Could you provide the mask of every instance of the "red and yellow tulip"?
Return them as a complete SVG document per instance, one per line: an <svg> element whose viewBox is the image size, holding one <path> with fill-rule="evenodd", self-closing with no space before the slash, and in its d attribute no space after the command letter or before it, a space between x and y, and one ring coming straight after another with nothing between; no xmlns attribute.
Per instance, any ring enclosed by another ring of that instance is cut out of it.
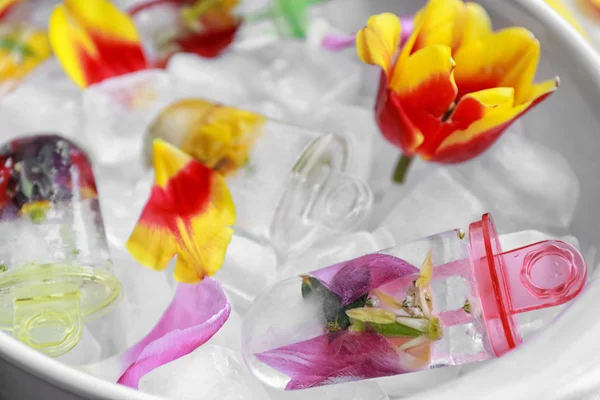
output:
<svg viewBox="0 0 600 400"><path fill-rule="evenodd" d="M235 212L233 203L223 177L219 174L193 159L185 153L160 139L156 139L153 145L154 155L155 181L150 197L142 212L139 220L126 244L128 250L136 260L143 265L156 270L163 270L175 254L177 259L174 275L178 282L197 283L205 277L214 275L222 265L233 231L230 227L235 221Z"/></svg>
<svg viewBox="0 0 600 400"><path fill-rule="evenodd" d="M0 81L10 80L17 81L24 77L43 61L51 55L51 50L47 35L44 31L25 26L20 24L12 25L7 24L0 29Z"/></svg>
<svg viewBox="0 0 600 400"><path fill-rule="evenodd" d="M376 118L380 129L387 140L402 149L404 161L418 154L425 160L443 163L455 163L469 160L486 150L514 121L557 89L559 82L557 78L533 85L540 54L540 44L531 32L523 28L513 27L493 32L489 16L481 6L461 0L431 0L415 17L413 33L396 58L402 28L398 17L388 13L372 16L365 27L357 33L357 52L363 62L381 67L383 71L376 106ZM401 182L404 170L396 170L395 180Z"/></svg>
<svg viewBox="0 0 600 400"><path fill-rule="evenodd" d="M82 88L109 78L147 68L146 60L140 42L138 33L130 18L107 0L65 0L63 4L56 6L50 18L49 25L49 34L52 47L59 61L68 75Z"/></svg>

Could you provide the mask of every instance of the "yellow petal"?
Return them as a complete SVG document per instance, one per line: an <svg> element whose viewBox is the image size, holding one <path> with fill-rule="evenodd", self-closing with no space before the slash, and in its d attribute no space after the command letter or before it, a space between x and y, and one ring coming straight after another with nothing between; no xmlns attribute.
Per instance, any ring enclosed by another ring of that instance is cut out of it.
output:
<svg viewBox="0 0 600 400"><path fill-rule="evenodd" d="M493 33L492 26L490 17L484 8L479 3L468 2L470 3L466 3L467 16L460 45L462 46L472 41L484 39Z"/></svg>
<svg viewBox="0 0 600 400"><path fill-rule="evenodd" d="M420 270L419 277L416 282L416 286L423 289L428 287L432 278L433 274L432 249L430 249L422 265Z"/></svg>
<svg viewBox="0 0 600 400"><path fill-rule="evenodd" d="M444 45L454 49L459 45L462 35L463 29L467 20L467 8L462 0L430 0L423 11L423 20L419 30L414 33L417 37L413 51L435 44Z"/></svg>
<svg viewBox="0 0 600 400"><path fill-rule="evenodd" d="M54 52L56 56L60 61L67 74L79 86L84 88L87 84L82 64L80 58L81 51L97 56L97 50L87 32L81 28L78 24L71 24L70 18L64 5L57 5L52 13L49 22L49 37Z"/></svg>
<svg viewBox="0 0 600 400"><path fill-rule="evenodd" d="M181 241L179 245L178 256L175 274L175 279L188 283L193 283L204 278L206 276L212 276L220 269L224 261L226 250L233 234L233 229L223 226L219 213L215 208L211 208L210 210L192 220L191 228L189 231L186 225L181 221L177 224L181 235ZM190 277L194 277L192 281Z"/></svg>
<svg viewBox="0 0 600 400"><path fill-rule="evenodd" d="M219 174L215 174L212 179L211 196L212 202L218 213L220 220L223 225L234 225L236 217L234 204L230 193L227 187L225 179Z"/></svg>
<svg viewBox="0 0 600 400"><path fill-rule="evenodd" d="M453 71L456 65L451 55L451 47L440 45L431 45L416 52L410 56L401 73L395 74L392 78L390 85L394 91L402 97L418 91L423 91L423 97L432 97L430 93L425 93L424 91L436 93L436 96L440 96L440 86L444 86L443 91L444 103L448 105L453 101L456 94L456 85L453 75ZM445 93L449 91L455 93ZM448 103L448 97L451 97Z"/></svg>
<svg viewBox="0 0 600 400"><path fill-rule="evenodd" d="M476 140L480 137L483 139L487 135L497 137L508 124L520 116L538 102L551 93L556 90L558 84L556 80L550 80L533 86L531 92L536 97L531 97L524 103L518 104L514 101L512 88L500 88L490 89L470 94L466 96L460 101L476 100L482 107L482 115L475 121L465 129L455 131L444 140L438 148L439 153L449 148L462 145Z"/></svg>
<svg viewBox="0 0 600 400"><path fill-rule="evenodd" d="M347 316L352 319L364 322L370 322L378 324L391 324L396 322L396 317L394 313L385 309L365 307L366 308L359 308L348 310L346 312Z"/></svg>
<svg viewBox="0 0 600 400"><path fill-rule="evenodd" d="M155 139L153 142L154 166L155 174L155 184L161 187L165 187L169 181L183 169L192 159L189 155L169 143L164 141L161 139Z"/></svg>
<svg viewBox="0 0 600 400"><path fill-rule="evenodd" d="M139 36L133 22L129 16L120 10L109 1L105 0L65 0L64 3L68 10L80 24L87 28L104 34L109 37L113 37L132 42L139 42Z"/></svg>
<svg viewBox="0 0 600 400"><path fill-rule="evenodd" d="M459 90L459 96L496 87L512 87L515 91L515 103L520 104L530 95L531 87L536 71L540 54L540 44L531 32L524 28L514 27L499 31L482 40L468 43L457 51L454 57L456 62L455 77Z"/></svg>
<svg viewBox="0 0 600 400"><path fill-rule="evenodd" d="M373 292L374 295L378 297L381 302L385 305L389 307L401 309L402 307L402 303L397 300L392 296L386 293L379 289L375 289Z"/></svg>
<svg viewBox="0 0 600 400"><path fill-rule="evenodd" d="M361 29L356 36L356 46L358 55L363 62L369 64L379 66L388 74L391 69L395 54L398 48L402 29L399 18L395 15L390 13L377 14L370 17L365 28Z"/></svg>
<svg viewBox="0 0 600 400"><path fill-rule="evenodd" d="M135 227L133 231L125 245L128 251L140 264L158 271L162 271L168 264L177 252L177 244L172 232L162 227L154 226L140 221Z"/></svg>

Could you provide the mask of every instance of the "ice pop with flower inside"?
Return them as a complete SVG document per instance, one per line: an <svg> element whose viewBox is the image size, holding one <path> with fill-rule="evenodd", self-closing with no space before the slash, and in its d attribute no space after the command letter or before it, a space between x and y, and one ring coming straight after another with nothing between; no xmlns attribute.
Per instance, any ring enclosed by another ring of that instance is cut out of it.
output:
<svg viewBox="0 0 600 400"><path fill-rule="evenodd" d="M147 64L140 42L139 34L130 18L107 0L65 0L64 3L56 6L49 20L49 34L52 47L59 61L70 78L79 86L83 88L108 78L140 70L147 68Z"/></svg>
<svg viewBox="0 0 600 400"><path fill-rule="evenodd" d="M51 55L51 48L46 33L43 31L24 24L6 24L0 31L0 82L9 80L13 81L17 81L23 78L43 61Z"/></svg>
<svg viewBox="0 0 600 400"><path fill-rule="evenodd" d="M540 55L540 44L531 32L522 27L511 27L494 32L488 15L480 5L459 0L431 0L415 17L413 33L396 57L402 28L399 18L389 13L371 16L365 27L357 33L357 52L363 62L381 67L382 73L375 109L376 119L382 133L388 141L401 149L402 155L394 175L395 182L402 182L413 155L420 155L424 160L445 163L456 163L466 161L477 156L490 147L513 122L556 90L559 83L558 77L538 84L533 83Z"/></svg>
<svg viewBox="0 0 600 400"><path fill-rule="evenodd" d="M234 205L224 179L221 175L205 166L177 148L157 138L153 146L153 155L155 174L155 182L148 201L126 245L127 249L140 264L159 271L164 269L172 258L177 254L177 260L174 273L176 281L188 283L197 283L205 277L214 275L222 266L227 248L233 233L231 226L235 221Z"/></svg>
<svg viewBox="0 0 600 400"><path fill-rule="evenodd" d="M157 51L157 55L151 62L155 65L161 67L165 66L172 55L179 52L185 52L194 53L202 57L212 58L221 54L233 41L238 30L242 23L242 18L232 11L239 5L239 0L151 0L141 2L131 7L128 12L133 18L142 20L161 13L170 12L177 16L176 23L166 30L159 28L155 29L156 37L153 41Z"/></svg>

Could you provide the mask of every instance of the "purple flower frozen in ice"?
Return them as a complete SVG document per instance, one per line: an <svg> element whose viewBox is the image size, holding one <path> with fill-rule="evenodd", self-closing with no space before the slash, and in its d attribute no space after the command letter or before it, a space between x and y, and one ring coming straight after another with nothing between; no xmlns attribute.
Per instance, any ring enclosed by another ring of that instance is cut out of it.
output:
<svg viewBox="0 0 600 400"><path fill-rule="evenodd" d="M401 374L408 371L403 369L400 357L402 356L386 338L375 332L370 331L357 333L343 331L323 335L304 341L261 353L256 355L259 360L292 378L287 385L286 390L302 389L330 384Z"/></svg>
<svg viewBox="0 0 600 400"><path fill-rule="evenodd" d="M419 270L415 267L402 259L389 255L381 254L370 254L351 260L339 263L323 269L312 272L310 275L316 278L331 291L341 296L343 305L346 305L367 294L372 290L380 287L396 279L413 274L418 274Z"/></svg>

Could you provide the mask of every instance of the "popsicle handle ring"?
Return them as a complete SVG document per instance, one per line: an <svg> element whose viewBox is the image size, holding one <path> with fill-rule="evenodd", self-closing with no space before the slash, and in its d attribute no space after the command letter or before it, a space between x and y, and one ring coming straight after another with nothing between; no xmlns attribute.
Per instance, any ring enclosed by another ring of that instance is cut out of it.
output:
<svg viewBox="0 0 600 400"><path fill-rule="evenodd" d="M544 241L503 253L490 214L485 214L481 220L470 225L471 256L479 294L482 302L483 314L492 346L498 357L522 342L514 316L516 314L563 304L575 297L583 288L587 275L586 263L577 249L569 244L559 241Z"/></svg>

